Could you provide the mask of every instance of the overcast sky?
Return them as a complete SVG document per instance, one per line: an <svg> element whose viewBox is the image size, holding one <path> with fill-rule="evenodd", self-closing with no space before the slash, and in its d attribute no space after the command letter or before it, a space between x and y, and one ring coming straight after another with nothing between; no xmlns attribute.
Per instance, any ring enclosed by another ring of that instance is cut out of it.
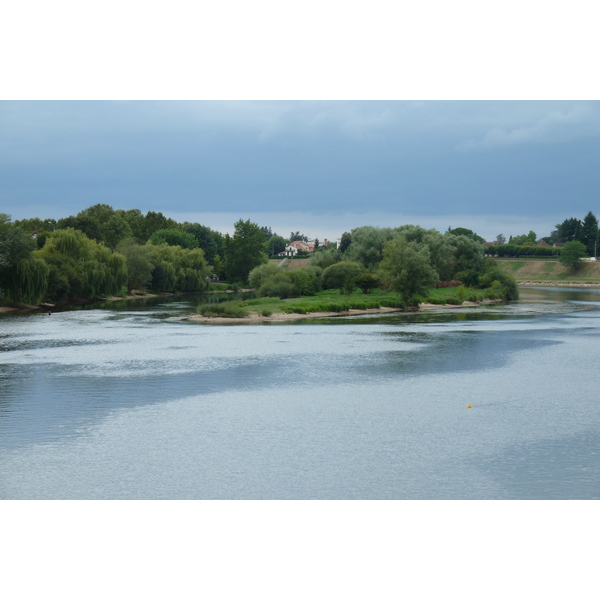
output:
<svg viewBox="0 0 600 600"><path fill-rule="evenodd" d="M436 228L469 227L489 239L500 233L516 235L533 229L539 236L549 234L556 222L572 216L581 218L590 210L600 213L600 102L589 101L209 101L5 101L0 103L0 210L18 219L32 216L62 218L96 203L106 203L116 208L160 211L178 220L197 221L224 232L239 218L249 218L283 235L298 229L310 236L334 239L346 230L362 225L395 226L408 222Z"/></svg>

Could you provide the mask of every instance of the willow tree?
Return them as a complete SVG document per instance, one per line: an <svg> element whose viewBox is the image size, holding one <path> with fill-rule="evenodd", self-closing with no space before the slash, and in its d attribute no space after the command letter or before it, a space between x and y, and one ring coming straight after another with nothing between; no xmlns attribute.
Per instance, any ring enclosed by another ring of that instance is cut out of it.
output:
<svg viewBox="0 0 600 600"><path fill-rule="evenodd" d="M34 253L36 257L45 260L49 269L47 298L54 301L101 297L119 294L127 283L127 269L126 260L124 256L87 237L83 232L70 228L57 230L48 237L43 249Z"/></svg>
<svg viewBox="0 0 600 600"><path fill-rule="evenodd" d="M27 257L19 260L12 270L6 286L6 297L9 302L32 304L39 304L47 291L49 270L48 265L41 259L33 257Z"/></svg>
<svg viewBox="0 0 600 600"><path fill-rule="evenodd" d="M151 249L149 259L154 266L151 285L152 289L159 292L194 291L205 291L209 285L208 278L210 274L210 270L204 258L204 252L199 248L191 250L175 246L164 244L156 246L148 244Z"/></svg>
<svg viewBox="0 0 600 600"><path fill-rule="evenodd" d="M35 247L35 243L30 234L26 233L22 228L12 223L8 215L0 214L0 301L34 303L39 302L47 284L47 272L42 264L32 259L32 251Z"/></svg>

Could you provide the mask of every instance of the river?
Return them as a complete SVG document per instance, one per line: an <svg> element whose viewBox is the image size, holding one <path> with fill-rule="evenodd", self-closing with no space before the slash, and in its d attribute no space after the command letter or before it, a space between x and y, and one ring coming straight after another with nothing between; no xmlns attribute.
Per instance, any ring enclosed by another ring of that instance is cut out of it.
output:
<svg viewBox="0 0 600 600"><path fill-rule="evenodd" d="M0 499L600 499L600 376L597 366L600 329L600 289L526 288L519 301L505 305L380 316L341 317L290 323L247 325L202 325L181 320L193 311L194 298L178 298L47 313L0 315Z"/></svg>

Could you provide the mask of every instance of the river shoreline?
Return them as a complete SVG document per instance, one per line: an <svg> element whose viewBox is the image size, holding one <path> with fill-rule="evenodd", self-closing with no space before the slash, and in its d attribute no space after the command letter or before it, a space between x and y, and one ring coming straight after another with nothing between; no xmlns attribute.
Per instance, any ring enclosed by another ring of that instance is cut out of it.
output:
<svg viewBox="0 0 600 600"><path fill-rule="evenodd" d="M205 317L201 315L192 315L185 318L195 323L208 324L253 324L267 322L276 322L295 321L318 318L339 317L365 315L369 315L438 310L472 307L503 302L503 300L485 300L481 302L470 302L466 301L460 305L453 305L449 304L443 305L428 304L424 303L419 305L419 307L405 310L389 307L384 307L372 309L351 309L341 312L316 312L300 314L301 313L275 313L267 317L256 313L241 318L221 317Z"/></svg>
<svg viewBox="0 0 600 600"><path fill-rule="evenodd" d="M75 301L68 304L59 304L43 303L39 305L23 305L18 307L6 306L0 306L0 313L19 311L49 310L73 306L82 306L94 303L124 301L146 299L165 297L192 295L200 293L207 294L230 293L237 293L232 290L208 290L204 292L184 292L170 293L166 292L157 294L144 293L134 294L123 297L118 296L97 298ZM249 289L239 289L238 293L254 291Z"/></svg>
<svg viewBox="0 0 600 600"><path fill-rule="evenodd" d="M518 286L527 287L556 287L579 288L600 288L600 282L596 283L583 283L569 282L559 281L561 282L553 281L517 281Z"/></svg>

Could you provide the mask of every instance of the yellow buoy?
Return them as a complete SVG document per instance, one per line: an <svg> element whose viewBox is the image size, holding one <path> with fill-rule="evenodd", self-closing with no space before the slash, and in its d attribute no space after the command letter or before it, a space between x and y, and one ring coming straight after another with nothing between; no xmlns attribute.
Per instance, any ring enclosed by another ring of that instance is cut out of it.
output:
<svg viewBox="0 0 600 600"><path fill-rule="evenodd" d="M472 408L472 406L469 402L467 405L467 408Z"/></svg>

